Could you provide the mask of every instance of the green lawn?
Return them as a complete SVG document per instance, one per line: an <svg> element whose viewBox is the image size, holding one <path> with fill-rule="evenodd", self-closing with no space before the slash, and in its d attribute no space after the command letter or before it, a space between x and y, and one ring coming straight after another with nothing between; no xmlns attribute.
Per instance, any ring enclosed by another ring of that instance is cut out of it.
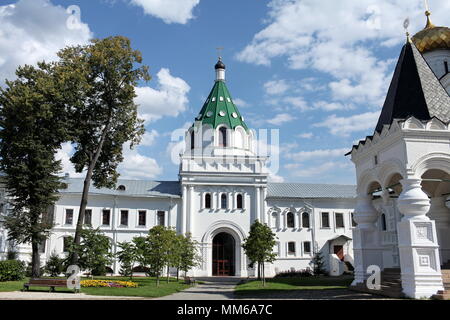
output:
<svg viewBox="0 0 450 320"><path fill-rule="evenodd" d="M346 289L351 283L354 277L288 277L284 278L272 278L266 280L266 286L263 288L261 281L253 280L237 285L234 292L239 295L254 295L259 293L266 294L272 292L277 292L289 290L316 290L339 289Z"/></svg>
<svg viewBox="0 0 450 320"><path fill-rule="evenodd" d="M161 279L159 287L156 287L156 279L148 277L136 277L131 281L136 282L140 285L136 288L109 288L105 287L97 288L81 288L81 292L89 295L120 296L152 297L160 297L181 291L189 287L189 285L185 285L183 279L177 282L176 279L170 279L170 283L166 283L166 279ZM0 282L0 292L17 291L23 289L23 284L29 280L24 278L24 280L18 281ZM130 278L118 277L94 277L94 279L103 280L121 280L128 281ZM30 291L48 291L49 287L30 287ZM73 292L71 290L60 288L56 288L56 292ZM86 278L82 278L83 281Z"/></svg>

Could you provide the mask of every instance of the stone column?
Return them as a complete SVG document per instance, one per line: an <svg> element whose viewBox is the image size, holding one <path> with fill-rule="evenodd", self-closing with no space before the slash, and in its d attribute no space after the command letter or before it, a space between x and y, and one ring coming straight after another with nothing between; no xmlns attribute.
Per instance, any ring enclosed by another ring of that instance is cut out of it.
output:
<svg viewBox="0 0 450 320"><path fill-rule="evenodd" d="M379 247L379 233L375 225L377 218L377 212L372 203L372 196L361 192L357 197L357 202L354 214L354 219L357 225L353 230L353 245L355 269L355 279L351 285L364 284L368 276L367 271L368 266L373 265L378 265L382 270L382 256Z"/></svg>
<svg viewBox="0 0 450 320"><path fill-rule="evenodd" d="M182 208L181 223L180 230L181 234L185 234L186 233L186 229L187 211L187 204L188 206L187 199L187 189L186 185L183 185L182 190Z"/></svg>
<svg viewBox="0 0 450 320"><path fill-rule="evenodd" d="M434 220L436 225L436 229L439 247L441 265L450 260L450 211L448 207L447 207L450 203L444 195L444 197L439 197L431 198L431 206L428 215L430 219Z"/></svg>
<svg viewBox="0 0 450 320"><path fill-rule="evenodd" d="M194 201L194 186L190 185L192 186L189 186L189 200L188 222L186 230L186 232L193 234L194 230L194 220L193 222L194 216L194 210L195 206Z"/></svg>
<svg viewBox="0 0 450 320"><path fill-rule="evenodd" d="M421 187L421 179L404 179L400 181L404 189L398 199L398 209L404 215L402 219L398 224L398 234L402 285L404 294L409 297L415 298L430 297L439 290L443 290L443 286L440 267L439 251L435 222L429 219L426 215L430 208L430 201L427 195L423 191Z"/></svg>

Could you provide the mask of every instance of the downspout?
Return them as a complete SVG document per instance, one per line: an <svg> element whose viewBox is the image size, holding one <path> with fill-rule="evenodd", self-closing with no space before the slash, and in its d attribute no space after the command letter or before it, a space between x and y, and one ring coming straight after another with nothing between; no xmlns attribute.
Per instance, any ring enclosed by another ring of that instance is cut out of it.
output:
<svg viewBox="0 0 450 320"><path fill-rule="evenodd" d="M114 265L113 270L116 275L117 271L117 257L116 259L117 251L117 239L116 220L117 198L117 195L114 195L113 198L113 203L112 218L112 222L111 220L112 225L113 241Z"/></svg>

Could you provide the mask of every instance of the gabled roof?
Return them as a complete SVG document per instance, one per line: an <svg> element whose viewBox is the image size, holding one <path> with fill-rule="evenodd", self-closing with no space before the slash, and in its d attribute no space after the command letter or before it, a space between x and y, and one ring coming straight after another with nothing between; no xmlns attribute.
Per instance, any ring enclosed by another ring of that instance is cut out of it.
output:
<svg viewBox="0 0 450 320"><path fill-rule="evenodd" d="M196 121L200 121L204 124L210 124L215 130L219 125L224 124L230 129L234 129L238 126L242 126L245 130L249 130L243 118L233 101L226 85L224 81L217 80L214 85L198 116L197 115Z"/></svg>
<svg viewBox="0 0 450 320"><path fill-rule="evenodd" d="M119 179L116 186L124 186L126 190L122 190L103 188L95 188L92 184L89 193L92 194L117 195L125 196L142 197L181 197L180 184L178 181L161 181L137 180ZM69 178L64 181L67 185L67 189L60 190L61 193L81 193L83 189L83 184L84 180L80 178Z"/></svg>
<svg viewBox="0 0 450 320"><path fill-rule="evenodd" d="M354 185L321 184L293 183L268 183L268 187L267 198L291 198L314 199L318 198L339 199L350 199L356 197L356 186Z"/></svg>
<svg viewBox="0 0 450 320"><path fill-rule="evenodd" d="M420 120L429 120L434 117L444 122L450 121L450 97L414 44L409 41L403 47L390 85L388 93L379 118L375 131L380 132L384 125L390 125L394 119L405 119L409 117L414 117Z"/></svg>

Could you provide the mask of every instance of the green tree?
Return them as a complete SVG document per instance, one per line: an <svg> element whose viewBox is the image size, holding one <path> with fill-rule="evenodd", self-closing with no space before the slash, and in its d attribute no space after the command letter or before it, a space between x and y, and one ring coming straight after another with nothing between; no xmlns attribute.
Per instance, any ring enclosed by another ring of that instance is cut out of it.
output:
<svg viewBox="0 0 450 320"><path fill-rule="evenodd" d="M320 252L317 252L314 256L312 262L314 275L318 275L325 274L324 263L322 255Z"/></svg>
<svg viewBox="0 0 450 320"><path fill-rule="evenodd" d="M276 255L273 251L273 247L275 246L276 242L276 237L270 228L265 224L260 223L257 219L250 227L249 237L245 238L242 246L252 265L256 263L261 267L261 272L262 276L261 278L263 286L265 286L265 269L264 264L268 262L271 263L276 260Z"/></svg>
<svg viewBox="0 0 450 320"><path fill-rule="evenodd" d="M58 198L58 190L64 186L61 179L58 175L61 169L60 161L55 160L55 154L67 137L67 111L63 96L57 79L53 77L54 65L39 63L37 67L29 66L19 67L16 71L17 79L13 81L6 81L6 87L0 89L0 168L5 174L6 187L12 199L12 212L6 219L5 225L8 230L8 238L18 243L31 243L32 252L31 273L32 277L40 277L40 263L39 246L47 237L52 226L51 207Z"/></svg>
<svg viewBox="0 0 450 320"><path fill-rule="evenodd" d="M140 267L141 267L145 270L149 270L150 268L150 262L148 246L147 237L134 237L132 241L136 251L136 261ZM152 275L146 271L146 275L149 276Z"/></svg>
<svg viewBox="0 0 450 320"><path fill-rule="evenodd" d="M56 277L64 271L64 259L59 257L56 253L57 252L52 252L52 253L49 258L45 265L44 270L47 273L52 277Z"/></svg>
<svg viewBox="0 0 450 320"><path fill-rule="evenodd" d="M122 242L118 244L120 250L117 254L117 257L121 263L121 268L120 273L121 275L130 277L130 279L132 279L134 266L137 260L137 249L134 243L132 242Z"/></svg>
<svg viewBox="0 0 450 320"><path fill-rule="evenodd" d="M180 235L179 256L179 264L177 267L177 269L184 271L186 277L188 271L197 266L201 263L202 259L198 252L198 245L197 241L193 240L191 235L189 232L186 236ZM177 281L178 279L178 271L177 273Z"/></svg>
<svg viewBox="0 0 450 320"><path fill-rule="evenodd" d="M71 257L76 253L78 257L78 265L83 270L88 270L91 275L105 275L107 266L111 264L114 256L111 251L111 244L110 239L101 232L99 228L95 229L90 227L82 229L80 245L70 241L68 250L69 254L67 264L68 265L72 264L70 257Z"/></svg>
<svg viewBox="0 0 450 320"><path fill-rule="evenodd" d="M170 265L171 259L170 253L173 246L173 242L174 236L175 231L169 228L162 226L156 226L149 230L149 234L146 240L147 254L152 271L157 279L156 285L159 286L160 278L162 274L164 268Z"/></svg>
<svg viewBox="0 0 450 320"><path fill-rule="evenodd" d="M66 104L70 105L69 113L72 124L71 140L76 148L71 160L77 172L86 171L74 241L75 245L80 243L82 228L91 180L96 187L103 187L114 188L118 177L117 167L123 160L123 146L126 142L130 142L130 148L139 143L144 130L143 121L137 117L137 106L134 101L135 95L135 88L140 80L150 80L147 66L138 66L142 61L141 52L131 49L130 40L124 37L118 36L102 39L94 39L90 45L66 47L58 53L59 59L54 76L65 80L64 92L71 95ZM75 251L71 258L71 264L77 264L78 258Z"/></svg>

